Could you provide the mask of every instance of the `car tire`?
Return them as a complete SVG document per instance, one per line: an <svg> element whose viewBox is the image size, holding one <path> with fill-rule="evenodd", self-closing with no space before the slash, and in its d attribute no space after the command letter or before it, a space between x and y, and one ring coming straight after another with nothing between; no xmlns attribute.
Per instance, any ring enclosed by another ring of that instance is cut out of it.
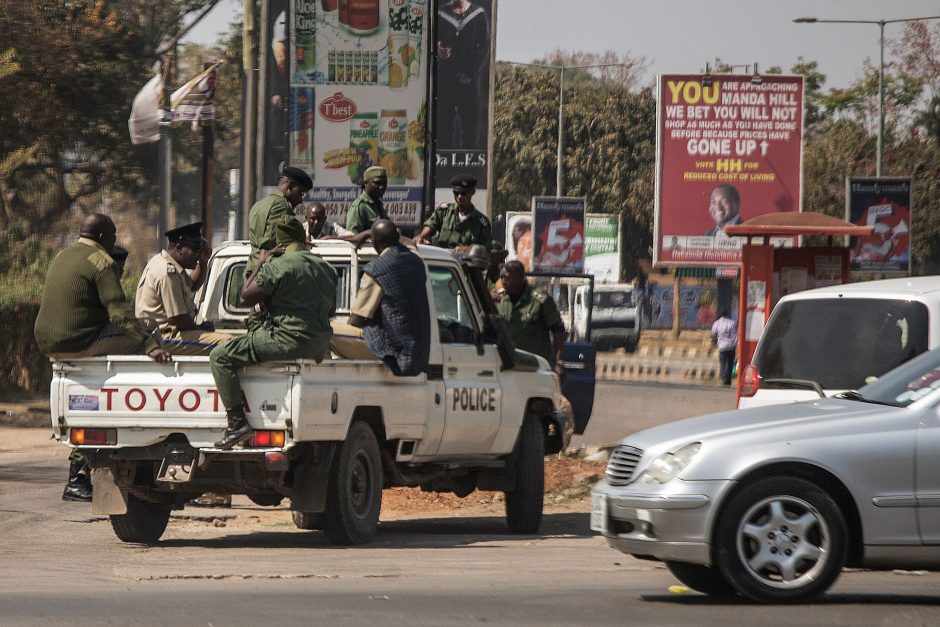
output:
<svg viewBox="0 0 940 627"><path fill-rule="evenodd" d="M513 490L505 492L505 508L507 525L512 533L527 534L537 533L542 519L544 500L544 439L540 423L537 418L529 416L524 423L520 436L516 470L516 484Z"/></svg>
<svg viewBox="0 0 940 627"><path fill-rule="evenodd" d="M667 561L666 566L673 576L690 589L710 596L737 596L737 592L720 573L716 568L695 564L671 561Z"/></svg>
<svg viewBox="0 0 940 627"><path fill-rule="evenodd" d="M296 527L303 530L318 530L321 528L320 519L320 513L304 512L292 510L292 519Z"/></svg>
<svg viewBox="0 0 940 627"><path fill-rule="evenodd" d="M839 507L827 493L811 482L798 478L772 477L752 483L733 496L718 519L715 537L715 558L721 573L738 592L752 600L768 603L805 601L824 593L839 576L847 555L847 525Z"/></svg>
<svg viewBox="0 0 940 627"><path fill-rule="evenodd" d="M132 494L127 494L126 504L128 511L124 514L113 514L109 517L112 528L117 537L124 542L133 543L151 544L158 541L166 529L170 515L170 506L145 501Z"/></svg>
<svg viewBox="0 0 940 627"><path fill-rule="evenodd" d="M332 543L342 545L360 545L372 540L376 532L381 505L383 482L380 454L376 438L371 428L365 422L353 422L345 439L339 446L330 469L325 510L320 516L323 531Z"/></svg>

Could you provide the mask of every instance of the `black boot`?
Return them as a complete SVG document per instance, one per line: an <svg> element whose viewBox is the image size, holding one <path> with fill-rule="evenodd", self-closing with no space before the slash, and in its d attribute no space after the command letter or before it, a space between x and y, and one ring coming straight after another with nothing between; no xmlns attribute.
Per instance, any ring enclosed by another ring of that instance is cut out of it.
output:
<svg viewBox="0 0 940 627"><path fill-rule="evenodd" d="M84 461L79 460L77 461L70 461L68 481L64 489L62 496L62 500L69 501L88 502L92 501L92 485ZM85 472L81 472L84 468Z"/></svg>
<svg viewBox="0 0 940 627"><path fill-rule="evenodd" d="M227 417L228 425L224 432L221 440L215 443L215 447L219 449L229 449L236 445L250 438L253 434L253 430L249 425L245 416L244 411L241 406L227 411Z"/></svg>

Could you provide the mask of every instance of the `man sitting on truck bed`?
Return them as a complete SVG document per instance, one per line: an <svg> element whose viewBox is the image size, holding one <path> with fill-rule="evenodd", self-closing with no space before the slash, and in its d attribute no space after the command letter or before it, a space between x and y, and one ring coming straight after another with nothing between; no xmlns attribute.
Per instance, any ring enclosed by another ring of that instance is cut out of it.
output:
<svg viewBox="0 0 940 627"><path fill-rule="evenodd" d="M427 370L430 351L430 308L426 290L427 277L423 259L401 244L399 230L391 221L382 219L375 222L371 230L375 249L380 255L365 266L361 284L348 321L351 326L361 327L369 350L386 363L396 376L415 376Z"/></svg>
<svg viewBox="0 0 940 627"><path fill-rule="evenodd" d="M195 324L196 307L194 293L205 279L206 267L211 251L201 233L202 223L197 222L166 231L165 235L168 239L168 246L149 261L142 274L137 287L135 306L135 314L149 329L157 331L162 337L161 346L173 355L208 355L215 346L231 338L231 334L215 333L211 323Z"/></svg>
<svg viewBox="0 0 940 627"><path fill-rule="evenodd" d="M304 358L321 361L329 346L331 333L330 318L334 314L337 273L331 265L306 249L304 228L291 216L276 224L276 249L261 251L258 264L247 280L240 294L242 304L252 306L264 300L268 314L261 326L216 347L210 354L211 371L227 416L227 427L222 438L216 445L219 449L228 449L251 437L253 431L246 419L243 406L243 393L237 372L242 367L263 362Z"/></svg>

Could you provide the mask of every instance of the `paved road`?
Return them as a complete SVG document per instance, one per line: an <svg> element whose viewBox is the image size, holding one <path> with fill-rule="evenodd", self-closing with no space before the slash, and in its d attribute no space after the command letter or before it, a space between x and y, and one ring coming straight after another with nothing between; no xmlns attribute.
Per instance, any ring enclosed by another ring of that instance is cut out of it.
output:
<svg viewBox="0 0 940 627"><path fill-rule="evenodd" d="M596 386L594 412L583 436L575 436L572 441L572 447L612 446L626 436L637 431L661 424L704 414L734 409L736 401L734 391L726 387L710 385L689 385L647 382L599 382Z"/></svg>
<svg viewBox="0 0 940 627"><path fill-rule="evenodd" d="M587 503L565 509L549 507L540 536L508 536L502 516L455 517L438 515L410 520L383 520L376 542L361 548L333 548L319 533L298 531L289 526L251 523L259 509L239 496L233 509L173 521L160 545L149 547L119 543L105 518L91 516L89 505L65 503L59 499L66 462L65 448L47 440L48 431L0 428L0 620L0 625L141 624L235 625L280 623L449 625L487 622L501 624L576 624L709 625L750 624L793 625L936 624L940 619L940 574L847 572L820 605L758 607L736 599L714 599L693 593L675 594L668 589L676 583L661 565L623 556L589 533ZM631 407L641 395L632 385L604 388L599 406ZM693 391L668 386L649 390L664 407ZM622 418L625 428L643 424L645 417ZM217 528L211 516L237 518Z"/></svg>

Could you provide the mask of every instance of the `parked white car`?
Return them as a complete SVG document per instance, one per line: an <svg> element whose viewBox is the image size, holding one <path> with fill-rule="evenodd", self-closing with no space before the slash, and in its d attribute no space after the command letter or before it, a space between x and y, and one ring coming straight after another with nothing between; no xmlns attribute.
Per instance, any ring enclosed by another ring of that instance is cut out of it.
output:
<svg viewBox="0 0 940 627"><path fill-rule="evenodd" d="M803 601L825 592L846 566L880 569L940 568L940 348L912 359L869 385L835 397L719 413L663 425L627 437L612 454L604 479L593 488L591 527L606 536L611 546L635 557L660 560L688 587L709 595L738 594L760 602Z"/></svg>

